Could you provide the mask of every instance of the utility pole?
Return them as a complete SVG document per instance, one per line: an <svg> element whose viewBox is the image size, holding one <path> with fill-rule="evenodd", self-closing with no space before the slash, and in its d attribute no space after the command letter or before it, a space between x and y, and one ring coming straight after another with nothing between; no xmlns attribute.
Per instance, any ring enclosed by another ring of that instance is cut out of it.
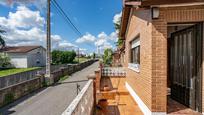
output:
<svg viewBox="0 0 204 115"><path fill-rule="evenodd" d="M79 47L78 49L78 64L79 62Z"/></svg>
<svg viewBox="0 0 204 115"><path fill-rule="evenodd" d="M46 46L46 50L47 48L46 53L46 75L45 78L46 76L46 81L48 84L52 84L51 71L51 35L50 20L50 0L47 0L47 33Z"/></svg>

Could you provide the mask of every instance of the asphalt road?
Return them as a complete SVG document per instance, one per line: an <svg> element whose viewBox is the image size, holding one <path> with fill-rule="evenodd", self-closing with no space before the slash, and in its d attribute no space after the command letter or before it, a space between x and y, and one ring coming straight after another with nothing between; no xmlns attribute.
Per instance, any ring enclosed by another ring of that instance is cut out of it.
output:
<svg viewBox="0 0 204 115"><path fill-rule="evenodd" d="M76 96L77 94L77 83L80 85L80 89L84 88L83 87L87 82L87 77L89 74L93 74L95 69L98 67L98 62L97 62L89 66L84 69L73 74L67 79L60 84L57 84L53 86L51 86L47 88L42 89L24 97L5 107L0 109L0 113L3 113L3 115L29 115L61 115L61 114L69 105Z"/></svg>

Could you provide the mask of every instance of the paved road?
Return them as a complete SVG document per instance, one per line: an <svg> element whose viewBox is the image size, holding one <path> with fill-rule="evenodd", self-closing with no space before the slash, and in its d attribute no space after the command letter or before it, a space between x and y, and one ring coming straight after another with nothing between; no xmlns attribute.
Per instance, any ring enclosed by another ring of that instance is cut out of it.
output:
<svg viewBox="0 0 204 115"><path fill-rule="evenodd" d="M22 98L11 104L5 107L0 109L1 112L3 112L3 115L9 115L7 114L18 115L61 115L61 114L68 106L76 96L77 94L77 92L76 87L77 89L76 82L73 81L83 81L78 83L80 86L80 88L84 88L82 87L88 82L83 80L87 80L87 75L94 73L94 71L98 66L98 62L97 62L80 71L75 73L72 75L61 84L60 84L43 89L39 90L39 91Z"/></svg>

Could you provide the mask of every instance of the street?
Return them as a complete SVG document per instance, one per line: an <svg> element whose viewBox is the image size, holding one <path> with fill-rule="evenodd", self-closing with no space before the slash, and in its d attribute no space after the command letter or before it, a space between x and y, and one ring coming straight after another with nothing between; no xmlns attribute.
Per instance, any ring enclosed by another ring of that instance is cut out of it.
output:
<svg viewBox="0 0 204 115"><path fill-rule="evenodd" d="M80 86L81 90L86 83L88 79L87 78L88 75L94 73L94 71L98 66L98 62L95 62L95 63L89 66L84 69L73 74L67 79L65 80L61 83L42 89L24 97L18 100L13 103L2 108L0 110L3 115L11 114L12 115L61 115L61 114L69 105L76 96L77 94L77 82Z"/></svg>

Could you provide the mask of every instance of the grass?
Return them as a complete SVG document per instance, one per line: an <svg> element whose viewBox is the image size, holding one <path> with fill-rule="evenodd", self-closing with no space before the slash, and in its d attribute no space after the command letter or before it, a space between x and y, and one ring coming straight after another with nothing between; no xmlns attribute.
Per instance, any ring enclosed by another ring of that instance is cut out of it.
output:
<svg viewBox="0 0 204 115"><path fill-rule="evenodd" d="M68 78L70 77L67 75L62 77L61 77L59 81L60 82L61 82L67 79Z"/></svg>
<svg viewBox="0 0 204 115"><path fill-rule="evenodd" d="M85 57L80 57L79 59L79 63L81 63L88 60L90 59ZM77 64L78 60L78 58L77 56L74 60L74 62L76 62Z"/></svg>
<svg viewBox="0 0 204 115"><path fill-rule="evenodd" d="M39 67L34 67L32 68L15 68L3 70L0 70L0 77L1 77L14 74L24 72L33 70L41 68Z"/></svg>

